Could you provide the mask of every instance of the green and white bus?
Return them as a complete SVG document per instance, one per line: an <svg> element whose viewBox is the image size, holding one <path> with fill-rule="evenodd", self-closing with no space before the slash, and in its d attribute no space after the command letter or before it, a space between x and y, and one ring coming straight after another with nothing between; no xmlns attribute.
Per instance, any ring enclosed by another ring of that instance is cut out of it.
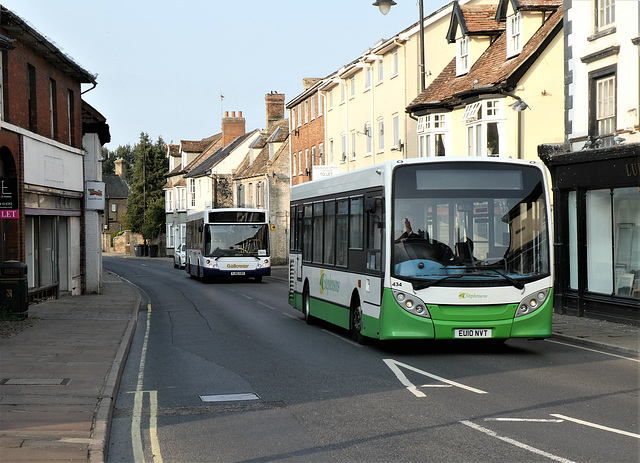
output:
<svg viewBox="0 0 640 463"><path fill-rule="evenodd" d="M302 312L308 323L321 319L351 331L353 337L360 342L375 339L472 339L545 338L551 335L553 284L549 191L544 168L539 162L496 158L439 157L392 161L291 187L291 202L289 303Z"/></svg>

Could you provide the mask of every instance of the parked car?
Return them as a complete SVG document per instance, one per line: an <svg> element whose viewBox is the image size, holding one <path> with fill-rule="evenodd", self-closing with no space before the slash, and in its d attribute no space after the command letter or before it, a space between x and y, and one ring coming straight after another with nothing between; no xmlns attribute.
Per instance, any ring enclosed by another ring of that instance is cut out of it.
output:
<svg viewBox="0 0 640 463"><path fill-rule="evenodd" d="M186 263L186 247L185 243L183 243L175 249L174 256L174 268L184 268Z"/></svg>

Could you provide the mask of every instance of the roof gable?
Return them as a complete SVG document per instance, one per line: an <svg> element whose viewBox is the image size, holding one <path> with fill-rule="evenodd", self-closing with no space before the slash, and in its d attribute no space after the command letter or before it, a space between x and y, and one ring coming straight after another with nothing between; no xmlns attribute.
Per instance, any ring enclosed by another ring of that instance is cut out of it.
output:
<svg viewBox="0 0 640 463"><path fill-rule="evenodd" d="M515 85L522 75L535 61L539 55L562 28L563 9L561 5L534 34L528 42L524 45L521 54L506 60L506 34L503 30L500 35L487 49L472 66L467 74L456 77L456 61L454 57L426 90L421 93L407 108L407 112L416 112L433 108L451 108L460 103L462 99L483 93L499 93Z"/></svg>

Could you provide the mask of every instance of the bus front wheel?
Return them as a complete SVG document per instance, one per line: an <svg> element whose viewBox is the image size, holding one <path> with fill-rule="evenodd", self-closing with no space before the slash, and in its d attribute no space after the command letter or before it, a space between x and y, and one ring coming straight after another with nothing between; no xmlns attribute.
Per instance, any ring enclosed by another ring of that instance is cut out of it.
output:
<svg viewBox="0 0 640 463"><path fill-rule="evenodd" d="M308 325L313 324L314 320L310 313L310 302L309 287L308 282L305 282L303 293L303 313L304 319Z"/></svg>
<svg viewBox="0 0 640 463"><path fill-rule="evenodd" d="M362 333L362 307L359 298L356 296L354 296L352 301L350 314L351 324L350 322L351 333L352 339L353 339L360 344L363 345L367 344L367 338Z"/></svg>

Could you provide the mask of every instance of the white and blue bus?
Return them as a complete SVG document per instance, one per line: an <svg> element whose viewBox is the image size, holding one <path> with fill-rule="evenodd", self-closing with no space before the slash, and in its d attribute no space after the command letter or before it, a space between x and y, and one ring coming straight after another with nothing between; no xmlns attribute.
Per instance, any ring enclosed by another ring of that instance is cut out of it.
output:
<svg viewBox="0 0 640 463"><path fill-rule="evenodd" d="M192 214L188 218L186 230L186 261L185 270L192 278L209 279L217 277L251 277L258 282L271 273L271 263L269 238L270 228L267 211L262 209L234 208L224 208L220 209L210 209Z"/></svg>
<svg viewBox="0 0 640 463"><path fill-rule="evenodd" d="M306 320L322 319L351 331L354 338L362 342L368 339L472 339L545 338L551 335L553 287L550 211L547 179L542 163L499 158L440 157L392 161L291 187L291 211L289 303L302 312Z"/></svg>

